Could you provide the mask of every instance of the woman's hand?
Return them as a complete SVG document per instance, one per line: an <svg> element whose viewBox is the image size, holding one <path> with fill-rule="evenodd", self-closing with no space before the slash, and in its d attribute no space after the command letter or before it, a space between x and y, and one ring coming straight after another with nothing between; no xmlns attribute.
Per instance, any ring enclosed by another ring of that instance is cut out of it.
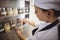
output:
<svg viewBox="0 0 60 40"><path fill-rule="evenodd" d="M26 19L21 19L20 21L24 23L27 23L29 21Z"/></svg>
<svg viewBox="0 0 60 40"><path fill-rule="evenodd" d="M18 35L19 33L19 35L22 34L22 31L17 29L16 31Z"/></svg>
<svg viewBox="0 0 60 40"><path fill-rule="evenodd" d="M21 27L19 28L17 28L16 31L18 34L22 34L23 32L23 28Z"/></svg>
<svg viewBox="0 0 60 40"><path fill-rule="evenodd" d="M18 29L16 31L18 35L21 40L25 40L26 39L22 33L22 31Z"/></svg>
<svg viewBox="0 0 60 40"><path fill-rule="evenodd" d="M26 19L22 19L21 22L21 24L26 23L30 24L31 26L35 27L35 23L32 21L30 21Z"/></svg>

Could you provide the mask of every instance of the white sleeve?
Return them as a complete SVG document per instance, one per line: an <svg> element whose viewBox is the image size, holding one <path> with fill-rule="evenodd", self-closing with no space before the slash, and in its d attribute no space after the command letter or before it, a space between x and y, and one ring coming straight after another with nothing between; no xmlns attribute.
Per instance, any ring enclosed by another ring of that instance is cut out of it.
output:
<svg viewBox="0 0 60 40"><path fill-rule="evenodd" d="M25 40L41 40L41 36L38 34L40 33L36 34L33 36L31 36Z"/></svg>
<svg viewBox="0 0 60 40"><path fill-rule="evenodd" d="M31 25L27 23L23 25L23 27L30 26L31 26Z"/></svg>
<svg viewBox="0 0 60 40"><path fill-rule="evenodd" d="M34 35L26 39L27 40L43 40L44 35L48 32L47 31L43 31L41 32L35 33Z"/></svg>
<svg viewBox="0 0 60 40"><path fill-rule="evenodd" d="M36 40L38 39L34 36L32 36L26 39L27 40Z"/></svg>

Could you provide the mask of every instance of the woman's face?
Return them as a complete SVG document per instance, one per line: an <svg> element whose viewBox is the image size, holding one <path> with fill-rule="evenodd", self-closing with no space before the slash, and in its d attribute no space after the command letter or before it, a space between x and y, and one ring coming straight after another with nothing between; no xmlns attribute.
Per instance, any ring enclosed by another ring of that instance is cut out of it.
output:
<svg viewBox="0 0 60 40"><path fill-rule="evenodd" d="M43 10L35 6L35 13L37 16L39 20L43 21L47 21L49 18L48 19L48 15L47 11L43 11Z"/></svg>

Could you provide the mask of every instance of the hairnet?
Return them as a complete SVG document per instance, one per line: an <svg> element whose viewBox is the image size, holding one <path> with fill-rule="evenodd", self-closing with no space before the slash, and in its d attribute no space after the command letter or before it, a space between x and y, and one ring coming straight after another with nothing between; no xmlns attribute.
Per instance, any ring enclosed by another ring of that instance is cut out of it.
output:
<svg viewBox="0 0 60 40"><path fill-rule="evenodd" d="M51 9L60 10L60 0L34 0L34 5L40 8L45 9Z"/></svg>

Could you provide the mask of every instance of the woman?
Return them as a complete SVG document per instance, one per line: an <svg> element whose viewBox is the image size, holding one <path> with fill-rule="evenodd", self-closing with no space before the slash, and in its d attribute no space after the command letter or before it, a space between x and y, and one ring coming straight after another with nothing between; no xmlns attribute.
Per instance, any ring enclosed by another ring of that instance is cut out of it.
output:
<svg viewBox="0 0 60 40"><path fill-rule="evenodd" d="M44 24L43 22L41 26L41 24L37 26L37 28L33 30L33 35L27 39L25 39L24 35L22 35L21 31L17 30L17 34L18 34L21 40L58 40L58 32L59 22L58 18L60 15L60 0L44 0L46 1L42 0L35 0L34 5L35 3L35 12L40 21L44 21Z"/></svg>

